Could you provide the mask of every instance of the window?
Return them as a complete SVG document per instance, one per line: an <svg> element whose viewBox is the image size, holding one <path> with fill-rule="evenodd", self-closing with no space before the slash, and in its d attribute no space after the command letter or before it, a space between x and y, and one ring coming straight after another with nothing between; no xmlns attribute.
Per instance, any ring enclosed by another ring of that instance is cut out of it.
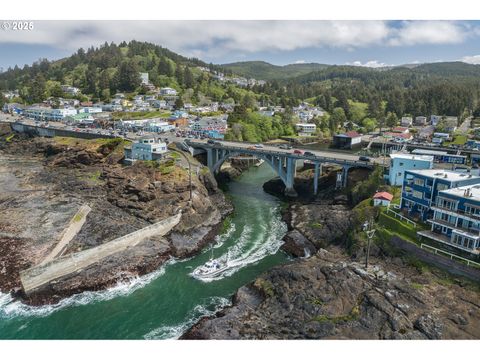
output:
<svg viewBox="0 0 480 360"><path fill-rule="evenodd" d="M419 191L413 190L413 197L420 199L423 199L423 193Z"/></svg>
<svg viewBox="0 0 480 360"><path fill-rule="evenodd" d="M415 178L414 180L414 184L418 186L424 186L424 181L423 179Z"/></svg>
<svg viewBox="0 0 480 360"><path fill-rule="evenodd" d="M447 184L442 183L438 183L440 184L437 184L437 189L438 191L445 190L449 188Z"/></svg>
<svg viewBox="0 0 480 360"><path fill-rule="evenodd" d="M404 164L405 163L401 162L400 161L399 166L404 166Z"/></svg>

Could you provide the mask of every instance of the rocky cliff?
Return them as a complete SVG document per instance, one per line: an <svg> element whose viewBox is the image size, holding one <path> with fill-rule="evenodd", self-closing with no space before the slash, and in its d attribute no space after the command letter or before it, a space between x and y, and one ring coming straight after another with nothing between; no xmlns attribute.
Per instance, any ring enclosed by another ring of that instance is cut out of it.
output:
<svg viewBox="0 0 480 360"><path fill-rule="evenodd" d="M68 244L65 253L88 249L129 233L172 215L182 210L184 216L181 223L166 238L149 238L133 248L115 255L79 273L52 284L47 288L24 300L32 305L55 302L66 296L87 290L97 290L154 270L171 257L189 257L196 253L215 236L217 227L221 226L222 220L232 209L217 186L215 179L198 163L193 159L195 173L192 184L192 203L189 202L189 185L187 167L180 158L174 157L163 164L137 163L132 166L124 166L120 163L123 153L123 143L101 140L79 140L68 138L30 138L16 134L12 139L7 130L0 134L0 253L0 291L5 292L14 290L21 294L18 272L40 262L54 247L65 227L81 205L88 204L92 209L85 224L75 238Z"/></svg>

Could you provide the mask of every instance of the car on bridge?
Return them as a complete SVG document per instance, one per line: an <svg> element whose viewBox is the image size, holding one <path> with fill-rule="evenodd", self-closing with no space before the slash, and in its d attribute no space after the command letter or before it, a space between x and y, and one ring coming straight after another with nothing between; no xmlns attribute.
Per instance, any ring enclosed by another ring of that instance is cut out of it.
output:
<svg viewBox="0 0 480 360"><path fill-rule="evenodd" d="M370 162L370 158L366 156L359 156L359 161Z"/></svg>
<svg viewBox="0 0 480 360"><path fill-rule="evenodd" d="M295 149L293 152L293 154L298 154L302 155L303 153L303 151L298 149Z"/></svg>
<svg viewBox="0 0 480 360"><path fill-rule="evenodd" d="M311 152L307 151L302 155L312 157L316 155Z"/></svg>
<svg viewBox="0 0 480 360"><path fill-rule="evenodd" d="M279 146L280 149L284 149L289 150L293 148L291 145L285 144L283 144Z"/></svg>
<svg viewBox="0 0 480 360"><path fill-rule="evenodd" d="M255 144L254 147L258 149L265 147L261 144Z"/></svg>
<svg viewBox="0 0 480 360"><path fill-rule="evenodd" d="M211 139L210 138L207 142L207 144L214 145L215 143L215 141Z"/></svg>

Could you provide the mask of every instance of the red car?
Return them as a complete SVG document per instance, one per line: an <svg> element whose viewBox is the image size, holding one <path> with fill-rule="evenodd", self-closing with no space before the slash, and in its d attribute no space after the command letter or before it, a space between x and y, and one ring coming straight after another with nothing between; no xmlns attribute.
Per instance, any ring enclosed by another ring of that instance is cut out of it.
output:
<svg viewBox="0 0 480 360"><path fill-rule="evenodd" d="M303 153L303 151L298 149L296 149L292 152L295 154L299 154L302 155Z"/></svg>

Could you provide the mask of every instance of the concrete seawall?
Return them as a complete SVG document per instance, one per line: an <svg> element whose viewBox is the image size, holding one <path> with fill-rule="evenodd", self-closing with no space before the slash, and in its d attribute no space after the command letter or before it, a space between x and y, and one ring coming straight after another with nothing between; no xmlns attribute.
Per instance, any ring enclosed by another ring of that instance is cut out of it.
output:
<svg viewBox="0 0 480 360"><path fill-rule="evenodd" d="M80 271L95 263L96 263L109 256L134 246L143 240L153 236L162 236L166 234L175 226L179 223L181 217L181 213L121 237L99 246L72 254L62 256L46 263L41 264L20 272L20 276L23 287L26 294L32 293L36 289L50 282L72 273Z"/></svg>

